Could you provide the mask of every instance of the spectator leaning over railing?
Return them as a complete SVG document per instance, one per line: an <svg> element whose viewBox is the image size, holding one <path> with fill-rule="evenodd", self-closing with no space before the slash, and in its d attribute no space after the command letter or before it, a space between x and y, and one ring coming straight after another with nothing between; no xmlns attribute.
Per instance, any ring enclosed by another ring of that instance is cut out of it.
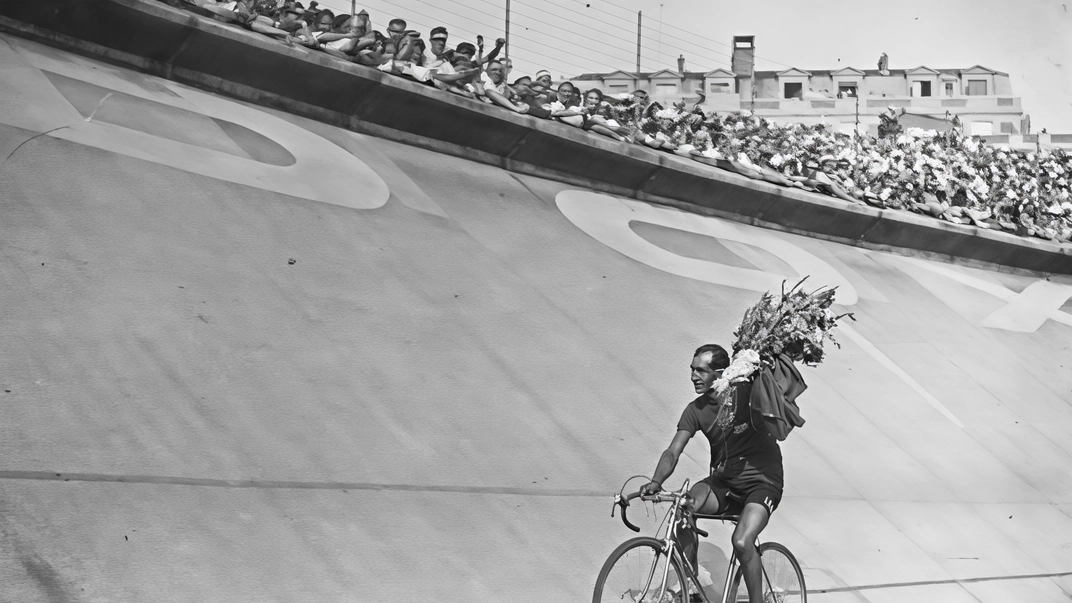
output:
<svg viewBox="0 0 1072 603"><path fill-rule="evenodd" d="M583 110L579 105L575 87L569 82L562 82L559 86L556 95L557 99L543 107L550 111L550 116L570 125L580 128L583 127L585 120L585 114Z"/></svg>
<svg viewBox="0 0 1072 603"><path fill-rule="evenodd" d="M241 0L226 2L218 2L214 0L193 0L193 4L212 14L219 21L240 25L258 33L275 38L290 44L292 40L288 31L276 28L276 6L274 0Z"/></svg>
<svg viewBox="0 0 1072 603"><path fill-rule="evenodd" d="M385 52L385 56L396 62L407 62L414 51L413 40L419 38L420 34L414 30L407 29L407 22L399 18L390 20L387 32L388 40ZM401 69L396 64L396 69Z"/></svg>
<svg viewBox="0 0 1072 603"><path fill-rule="evenodd" d="M430 31L429 38L429 48L432 58L425 64L430 68L437 68L443 65L450 66L453 53L447 50L446 46L448 38L448 33L446 28L442 26L437 26Z"/></svg>
<svg viewBox="0 0 1072 603"><path fill-rule="evenodd" d="M453 53L465 55L475 66L483 66L496 59L500 51L505 45L505 38L497 38L495 47L485 57L483 54L483 37L478 34L476 47L467 42L460 43L455 49Z"/></svg>
<svg viewBox="0 0 1072 603"><path fill-rule="evenodd" d="M505 79L505 68L502 62L493 59L487 66L488 81L483 84L486 96L497 105L518 113L527 113L528 105L521 102L514 91L510 88Z"/></svg>
<svg viewBox="0 0 1072 603"><path fill-rule="evenodd" d="M637 98L639 103L643 106L642 115L647 118L653 118L655 113L664 109L660 103L651 100L647 91L643 89L639 89L633 92L633 96Z"/></svg>
<svg viewBox="0 0 1072 603"><path fill-rule="evenodd" d="M586 91L582 107L586 114L583 128L623 142L631 143L632 132L630 128L622 126L613 118L609 104L605 101L601 90L594 88Z"/></svg>
<svg viewBox="0 0 1072 603"><path fill-rule="evenodd" d="M434 80L438 87L454 94L477 100L484 100L484 90L479 80L479 69L475 68L464 56L458 55L453 62L453 68L457 70L453 79L448 82Z"/></svg>
<svg viewBox="0 0 1072 603"><path fill-rule="evenodd" d="M541 70L536 73L530 86L537 95L538 100L543 104L549 104L558 99L552 85L552 77L549 71L545 70Z"/></svg>
<svg viewBox="0 0 1072 603"><path fill-rule="evenodd" d="M320 49L332 55L350 61L351 53L355 53L360 39L358 27L353 27L351 17L344 15L336 16L329 10L323 10L318 15L317 30L312 32L312 36L319 44Z"/></svg>
<svg viewBox="0 0 1072 603"><path fill-rule="evenodd" d="M519 102L526 104L528 107L527 114L540 118L545 119L550 117L550 110L546 109L540 101L539 97L532 87L532 78L526 76L522 76L514 81L512 86L518 96Z"/></svg>
<svg viewBox="0 0 1072 603"><path fill-rule="evenodd" d="M461 81L456 87L461 87L467 84L472 84L471 75L479 76L480 70L467 61L468 66L461 73L451 64L451 53L446 48L448 33L446 27L438 26L431 30L429 37L429 47L433 58L426 61L426 67L435 71L431 81L437 87L446 91L452 86Z"/></svg>
<svg viewBox="0 0 1072 603"><path fill-rule="evenodd" d="M273 26L278 29L285 31L293 35L302 29L305 24L301 17L305 11L300 6L300 2L286 6L277 13Z"/></svg>

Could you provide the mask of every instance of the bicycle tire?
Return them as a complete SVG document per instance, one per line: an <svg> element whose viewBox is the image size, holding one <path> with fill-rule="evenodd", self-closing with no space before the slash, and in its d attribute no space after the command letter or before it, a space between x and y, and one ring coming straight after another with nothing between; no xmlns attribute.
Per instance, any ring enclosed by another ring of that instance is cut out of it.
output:
<svg viewBox="0 0 1072 603"><path fill-rule="evenodd" d="M774 542L764 542L759 547L765 575L763 583L764 603L807 603L807 592L803 572L796 558L784 545ZM743 598L739 598L739 590L743 577L743 567L738 566L731 583L730 595L725 601L734 602L748 602L747 590ZM770 597L772 586L778 594Z"/></svg>
<svg viewBox="0 0 1072 603"><path fill-rule="evenodd" d="M637 537L621 543L608 557L598 575L593 594L593 603L677 603L682 600L669 591L674 587L679 594L686 583L685 574L673 555L668 556L662 552L663 541L649 537ZM668 559L673 571L667 572L667 589L661 601L656 601L655 596L659 590L663 569ZM639 597L643 591L648 576L652 576L648 588L649 592L641 599ZM653 586L655 593L650 592Z"/></svg>

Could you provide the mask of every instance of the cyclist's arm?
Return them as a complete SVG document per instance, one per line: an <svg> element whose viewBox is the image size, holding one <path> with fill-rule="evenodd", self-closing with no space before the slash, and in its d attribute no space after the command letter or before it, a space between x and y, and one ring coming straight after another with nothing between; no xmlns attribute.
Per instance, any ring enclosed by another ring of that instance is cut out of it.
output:
<svg viewBox="0 0 1072 603"><path fill-rule="evenodd" d="M641 490L646 489L650 491L658 491L661 487L664 481L669 478L675 469L680 456L689 440L693 436L692 432L685 430L678 430L669 446L662 454L659 461L651 482ZM654 490L650 489L654 486Z"/></svg>

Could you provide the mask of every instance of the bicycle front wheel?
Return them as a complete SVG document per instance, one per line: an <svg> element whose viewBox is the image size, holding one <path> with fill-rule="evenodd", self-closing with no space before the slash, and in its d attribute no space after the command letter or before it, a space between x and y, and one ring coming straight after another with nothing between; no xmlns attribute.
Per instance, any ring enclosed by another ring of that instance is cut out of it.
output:
<svg viewBox="0 0 1072 603"><path fill-rule="evenodd" d="M793 555L785 546L775 542L766 542L759 545L764 575L763 580L763 603L806 603L807 597L803 571ZM748 603L749 597L743 583L743 567L738 566L735 572L730 591L730 595L726 600L741 603Z"/></svg>
<svg viewBox="0 0 1072 603"><path fill-rule="evenodd" d="M680 596L686 584L684 574L676 559L662 552L662 541L648 537L639 537L628 540L615 549L604 564L596 581L592 603L679 603L688 601L688 597ZM664 574L667 579L663 585Z"/></svg>

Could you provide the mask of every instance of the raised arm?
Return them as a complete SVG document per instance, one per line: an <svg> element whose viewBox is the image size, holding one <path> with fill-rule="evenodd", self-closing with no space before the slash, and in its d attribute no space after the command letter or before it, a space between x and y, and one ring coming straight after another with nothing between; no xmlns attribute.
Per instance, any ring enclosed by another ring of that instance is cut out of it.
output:
<svg viewBox="0 0 1072 603"><path fill-rule="evenodd" d="M663 482L671 476L687 443L692 438L692 433L686 430L678 430L669 446L661 455L652 479L649 483L641 487L640 491L645 494L651 494L661 490Z"/></svg>
<svg viewBox="0 0 1072 603"><path fill-rule="evenodd" d="M482 37L478 35L478 55L475 62L479 65L484 65L496 59L500 51L505 46L505 38L497 38L495 46L486 56L483 56L483 50Z"/></svg>

